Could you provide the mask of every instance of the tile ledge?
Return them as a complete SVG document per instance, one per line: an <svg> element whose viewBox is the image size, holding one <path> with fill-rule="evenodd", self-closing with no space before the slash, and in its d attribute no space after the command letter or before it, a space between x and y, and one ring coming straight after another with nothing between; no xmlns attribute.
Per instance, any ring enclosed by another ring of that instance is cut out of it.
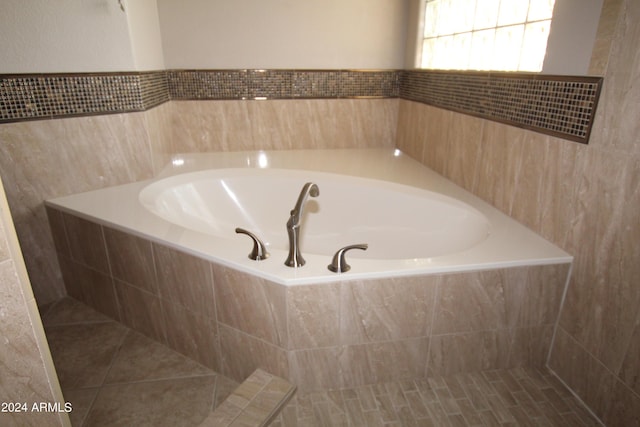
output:
<svg viewBox="0 0 640 427"><path fill-rule="evenodd" d="M200 427L253 426L268 426L274 419L296 391L296 387L283 379L257 368L246 380L199 425Z"/></svg>

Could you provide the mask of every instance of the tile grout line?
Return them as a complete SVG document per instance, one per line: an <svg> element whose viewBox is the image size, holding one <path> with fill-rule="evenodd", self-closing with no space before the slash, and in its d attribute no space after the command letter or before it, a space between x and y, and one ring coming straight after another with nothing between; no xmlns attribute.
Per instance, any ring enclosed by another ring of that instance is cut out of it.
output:
<svg viewBox="0 0 640 427"><path fill-rule="evenodd" d="M110 361L109 366L106 371L103 378L102 377L101 384L96 388L98 389L88 408L82 421L81 426L84 426L90 415L94 405L103 389L105 384L104 383L116 360L118 355L120 352L126 338L129 334L131 330L127 329L118 345L116 350L113 355ZM113 323L118 323L117 321Z"/></svg>

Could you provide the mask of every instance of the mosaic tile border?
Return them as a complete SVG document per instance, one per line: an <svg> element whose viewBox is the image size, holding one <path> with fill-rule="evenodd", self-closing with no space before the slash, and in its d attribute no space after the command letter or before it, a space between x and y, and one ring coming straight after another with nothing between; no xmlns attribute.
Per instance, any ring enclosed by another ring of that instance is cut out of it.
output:
<svg viewBox="0 0 640 427"><path fill-rule="evenodd" d="M404 71L401 76L400 97L406 99L460 112L583 143L588 143L603 80L601 77L551 76L547 75L523 73L440 72L436 71Z"/></svg>
<svg viewBox="0 0 640 427"><path fill-rule="evenodd" d="M494 73L416 70L165 70L144 72L43 74L0 75L0 123L91 115L144 111L171 100L234 100L275 99L400 98L428 104L584 143L588 142L602 83L602 77L551 76L523 73Z"/></svg>
<svg viewBox="0 0 640 427"><path fill-rule="evenodd" d="M166 78L166 72L155 72L145 72L44 74L0 75L0 123L40 119L70 117L103 114L143 111L154 107L169 100Z"/></svg>
<svg viewBox="0 0 640 427"><path fill-rule="evenodd" d="M225 70L169 70L168 76L171 99L240 99L244 100L259 99L359 98L398 97L400 89L400 73L395 70Z"/></svg>

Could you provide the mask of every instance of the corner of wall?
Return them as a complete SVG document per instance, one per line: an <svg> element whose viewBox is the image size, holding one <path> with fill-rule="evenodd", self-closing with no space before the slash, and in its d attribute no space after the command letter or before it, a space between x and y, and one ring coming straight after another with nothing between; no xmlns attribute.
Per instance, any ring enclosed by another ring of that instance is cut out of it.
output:
<svg viewBox="0 0 640 427"><path fill-rule="evenodd" d="M0 180L0 279L0 317L11 316L11 322L0 322L0 333L4 342L0 354L3 384L0 388L2 402L23 402L28 406L26 411L8 414L16 425L71 425L67 413L29 411L33 404L50 403L58 403L64 408L64 400L43 328L9 210L2 183ZM27 383L20 378L30 378Z"/></svg>

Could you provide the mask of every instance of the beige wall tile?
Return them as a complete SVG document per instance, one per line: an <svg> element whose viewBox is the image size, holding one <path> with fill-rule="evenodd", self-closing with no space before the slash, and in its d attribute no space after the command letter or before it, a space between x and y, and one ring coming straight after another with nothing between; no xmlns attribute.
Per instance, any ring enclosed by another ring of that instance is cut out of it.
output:
<svg viewBox="0 0 640 427"><path fill-rule="evenodd" d="M474 187L472 191L505 213L511 214L512 200L515 193L522 149L522 141L526 134L520 129L494 122L487 121L483 127L481 156Z"/></svg>
<svg viewBox="0 0 640 427"><path fill-rule="evenodd" d="M221 324L219 325L220 337L220 346L223 357L221 363L221 368L219 372L228 377L240 382L246 378L256 369L260 368L274 375L281 377L285 379L289 379L289 363L286 350L268 343L262 340L251 336L231 327Z"/></svg>
<svg viewBox="0 0 640 427"><path fill-rule="evenodd" d="M561 321L563 328L613 372L618 372L633 332L637 313L640 306L640 289L637 285L640 275L640 247L637 243L640 239L640 224L637 219L637 210L640 205L640 159L619 154L590 149L586 161L586 169L589 173L582 182L579 192L578 203L582 206L588 206L572 231L577 242L575 255L576 259Z"/></svg>
<svg viewBox="0 0 640 427"><path fill-rule="evenodd" d="M396 123L398 114L398 99L354 99L327 100L313 100L223 101L172 101L174 110L172 118L173 152L229 151L267 149L335 148L378 147L394 147Z"/></svg>
<svg viewBox="0 0 640 427"><path fill-rule="evenodd" d="M120 315L115 291L112 279L108 275L76 262L60 256L61 266L68 289L69 295L83 302L89 306L111 318L116 320L120 320Z"/></svg>
<svg viewBox="0 0 640 427"><path fill-rule="evenodd" d="M289 332L289 349L299 349L334 346L340 344L340 283L328 283L317 285L287 287L286 291L287 305L287 324Z"/></svg>
<svg viewBox="0 0 640 427"><path fill-rule="evenodd" d="M511 284L507 283L502 270L444 275L440 279L433 330L434 335L487 330L508 327L507 318L507 309L506 290Z"/></svg>
<svg viewBox="0 0 640 427"><path fill-rule="evenodd" d="M549 173L547 165L555 162L551 155L552 145L558 140L550 141L551 137L533 132L522 132L524 137L513 142L522 146L518 157L513 159L517 164L514 179L515 192L511 194L512 198L512 204L511 215L526 225L538 229L542 226L542 211L550 204L546 192L558 187L559 182L549 182L547 178Z"/></svg>
<svg viewBox="0 0 640 427"><path fill-rule="evenodd" d="M625 1L621 3L616 30L612 37L611 49L609 53L608 64L591 137L590 145L594 147L625 152L636 157L640 155L640 124L637 118L640 111L637 100L640 99L640 90L636 83L640 73L640 56L637 49L637 43L640 38L640 30L636 24L640 13L640 5L634 1Z"/></svg>
<svg viewBox="0 0 640 427"><path fill-rule="evenodd" d="M524 139L523 154L518 182L518 187L513 200L512 216L569 252L573 253L568 236L581 207L576 205L576 196L584 169L584 160L587 150L584 145L552 137L538 136Z"/></svg>
<svg viewBox="0 0 640 427"><path fill-rule="evenodd" d="M426 362L425 357L427 353L428 339L424 338L414 338L403 340L346 346L340 357L340 362L342 369L343 387L348 388L366 384L377 384L400 379L421 377L425 375Z"/></svg>
<svg viewBox="0 0 640 427"><path fill-rule="evenodd" d="M451 130L453 113L450 111L428 106L428 115L426 121L423 117L422 129L425 134L424 138L425 142L425 146L423 154L423 163L440 174L444 174L449 153L450 147L450 134Z"/></svg>
<svg viewBox="0 0 640 427"><path fill-rule="evenodd" d="M3 402L20 402L25 401L30 403L42 401L51 401L51 391L48 384L47 377L29 317L27 312L24 308L25 303L23 299L13 260L0 261L0 309L5 319L0 327L3 338L3 344L0 348L0 370L3 380L0 386L0 395ZM31 378L25 382L23 378ZM11 323L7 322L6 319L11 319ZM3 234L0 238L4 238Z"/></svg>
<svg viewBox="0 0 640 427"><path fill-rule="evenodd" d="M322 148L394 147L396 124L398 114L398 99L339 99L337 100L313 100L277 101L269 102L274 106L267 109L266 103L256 103L251 106L258 108L255 115L261 118L254 125L254 140L261 149L264 139L268 147L273 149ZM276 112L277 117L267 114Z"/></svg>
<svg viewBox="0 0 640 427"><path fill-rule="evenodd" d="M187 310L181 305L162 299L161 301L163 317L165 322L166 341L169 347L186 356L218 372L221 370L221 355L218 337L218 326L214 320L198 313Z"/></svg>
<svg viewBox="0 0 640 427"><path fill-rule="evenodd" d="M603 75L606 71L613 39L620 14L620 9L625 0L604 0L593 50L589 70L589 75Z"/></svg>
<svg viewBox="0 0 640 427"><path fill-rule="evenodd" d="M400 100L396 137L396 146L406 154L415 159L422 162L423 158L423 152L425 148L425 133L422 124L423 117L426 117L428 113L424 110L430 108L423 104L404 100Z"/></svg>
<svg viewBox="0 0 640 427"><path fill-rule="evenodd" d="M60 270L55 257L55 250L45 211L38 206L28 215L19 215L13 214L17 232L20 239L20 244L24 257L24 261L29 272L30 281L33 291L39 306L59 300L65 295L65 287ZM18 209L23 208L18 205Z"/></svg>
<svg viewBox="0 0 640 427"><path fill-rule="evenodd" d="M98 224L70 214L63 214L64 222L70 249L71 257L74 261L82 264L95 270L108 275L110 272L103 232L102 227Z"/></svg>
<svg viewBox="0 0 640 427"><path fill-rule="evenodd" d="M70 258L71 254L69 243L67 239L64 223L64 217L62 212L51 208L46 208L47 217L56 251L61 254Z"/></svg>
<svg viewBox="0 0 640 427"><path fill-rule="evenodd" d="M622 381L637 394L640 396L640 314L640 310L638 313L638 317L635 324L635 328L620 371L619 376Z"/></svg>
<svg viewBox="0 0 640 427"><path fill-rule="evenodd" d="M75 263L76 268L77 280L82 281L84 300L89 306L106 315L116 320L121 320L118 308L118 304L114 286L111 278L103 274L79 264Z"/></svg>
<svg viewBox="0 0 640 427"><path fill-rule="evenodd" d="M171 124L171 131L172 153L218 151L233 151L251 149L251 124L249 116L247 103L230 101L206 101L201 102L185 101L172 101Z"/></svg>
<svg viewBox="0 0 640 427"><path fill-rule="evenodd" d="M285 287L261 278L216 264L213 264L213 270L218 318L220 322L275 345L284 348L288 348L286 296Z"/></svg>
<svg viewBox="0 0 640 427"><path fill-rule="evenodd" d="M346 345L384 341L395 341L407 338L425 337L430 334L435 300L436 278L432 276L408 277L359 281L361 280L347 281L342 284L340 303L340 328L341 344Z"/></svg>
<svg viewBox="0 0 640 427"><path fill-rule="evenodd" d="M111 271L112 277L149 292L156 295L158 294L154 268L154 263L151 243L146 240L121 231L106 227L103 227L104 235Z"/></svg>
<svg viewBox="0 0 640 427"><path fill-rule="evenodd" d="M42 201L49 198L121 184L151 177L153 172L149 154L150 149L143 112L52 120L41 120L0 125L0 174L4 180L10 205L34 291L40 305L55 301L64 295L64 288L55 258L54 249Z"/></svg>
<svg viewBox="0 0 640 427"><path fill-rule="evenodd" d="M510 331L510 343L508 367L537 367L541 368L546 366L552 342L554 327L553 323L540 326L524 327L516 328Z"/></svg>
<svg viewBox="0 0 640 427"><path fill-rule="evenodd" d="M151 155L150 159L154 174L158 174L171 159L171 154L176 154L172 148L172 140L171 123L174 107L172 102L167 102L143 113L144 123L149 140Z"/></svg>
<svg viewBox="0 0 640 427"><path fill-rule="evenodd" d="M5 261L11 258L11 256L9 248L7 241L5 237L5 233L3 221L0 221L0 262Z"/></svg>
<svg viewBox="0 0 640 427"><path fill-rule="evenodd" d="M127 326L161 343L166 343L165 323L160 298L157 296L128 284L114 279L114 283L119 307L120 321Z"/></svg>
<svg viewBox="0 0 640 427"><path fill-rule="evenodd" d="M640 275L638 268L638 222L632 219L640 203L637 198L640 169L637 156L601 150L596 147L585 146L494 123L486 122L482 133L479 166L472 157L464 159L458 154L453 162L460 161L459 169L477 170L474 192L575 255L576 261L561 323L590 353L595 355L614 372L619 371L629 345L634 343L632 335L640 300L636 287L632 286ZM538 303L521 307L506 317L507 325L548 323L557 312L562 272L558 272L554 286L533 288L511 287L510 292L531 293L532 298L526 299L505 293L506 306L514 310L513 299ZM501 319L496 306L488 304L488 292L465 294L461 287L460 296L449 296L449 301L464 301L474 296L487 298L487 303L471 302L468 310L461 310L477 319ZM525 343L518 337L519 358L539 360L542 355L528 354L521 346ZM466 320L466 325L489 325L491 321ZM452 315L446 323L465 322L465 318ZM444 162L439 166L446 175L453 173ZM442 324L439 317L433 328L438 331ZM455 287L444 291L440 298L447 297L447 292L454 292ZM475 150L477 141L469 141L469 145ZM420 123L418 119L410 118L409 122ZM439 158L435 148L432 159ZM425 150L431 149L425 140ZM447 153L454 151L452 144Z"/></svg>
<svg viewBox="0 0 640 427"><path fill-rule="evenodd" d="M444 275L440 277L433 330L433 335L499 329L512 329L517 327L551 325L556 324L569 268L569 264L543 266L521 267L457 274Z"/></svg>
<svg viewBox="0 0 640 427"><path fill-rule="evenodd" d="M508 284L505 290L506 298L508 302L507 310L508 324L515 327L553 325L557 322L563 295L567 282L570 264L555 264L557 265L535 266L506 269L504 273Z"/></svg>
<svg viewBox="0 0 640 427"><path fill-rule="evenodd" d="M449 119L450 125L448 145L448 149L445 160L445 169L444 174L451 180L464 188L469 190L474 188L482 150L482 145L477 136L482 134L486 121L472 116L452 112L445 115L445 119Z"/></svg>
<svg viewBox="0 0 640 427"><path fill-rule="evenodd" d="M268 102L255 101L247 103L248 116L251 123L251 148L266 147L270 149L290 149L307 146L312 142L318 130L327 131L327 125L321 121L327 119L331 120L331 114L312 114L316 111L310 110L307 101L293 101L293 104L286 100L275 100Z"/></svg>
<svg viewBox="0 0 640 427"><path fill-rule="evenodd" d="M198 313L211 319L216 319L214 293L210 263L202 259L159 244L153 244L154 258L158 284L158 294L164 299L172 303L181 305L194 313Z"/></svg>
<svg viewBox="0 0 640 427"><path fill-rule="evenodd" d="M58 255L58 260L61 273L64 278L64 283L66 294L71 297L79 301L85 302L83 281L79 279L81 277L77 271L76 263L68 257L62 255Z"/></svg>
<svg viewBox="0 0 640 427"><path fill-rule="evenodd" d="M24 402L29 405L41 402L64 402L62 394L29 280L22 257L14 226L12 222L2 181L0 179L0 313L3 320L0 324L0 334L4 343L0 348L0 402ZM67 413L12 412L2 414L3 423L9 425L70 425Z"/></svg>
<svg viewBox="0 0 640 427"><path fill-rule="evenodd" d="M1 154L0 167L7 190L8 199L17 201L19 195L25 198L22 205L12 205L13 216L25 213L24 209L35 208L44 199L121 184L147 178L152 176L152 167L149 158L149 142L142 112L129 114L104 115L54 120L42 120L0 125Z"/></svg>
<svg viewBox="0 0 640 427"><path fill-rule="evenodd" d="M549 365L560 377L585 403L601 420L608 410L616 380L614 375L601 363L587 352L562 328L558 328L550 358Z"/></svg>
<svg viewBox="0 0 640 427"><path fill-rule="evenodd" d="M405 150L412 156L422 155L415 158L437 172L443 174L446 166L448 156L453 113L449 111L411 101L401 100L403 108L398 120L399 132L398 148ZM403 116L408 113L410 115L408 120ZM422 143L422 147L417 146Z"/></svg>
<svg viewBox="0 0 640 427"><path fill-rule="evenodd" d="M340 362L345 349L344 347L335 346L333 347L315 348L311 349L290 351L288 355L288 360L290 372L289 379L292 383L297 385L300 392L317 391L324 390L339 389L344 387L343 374L343 367Z"/></svg>
<svg viewBox="0 0 640 427"><path fill-rule="evenodd" d="M427 375L448 375L463 372L469 372L504 368L508 367L508 357L510 345L509 332L505 329L500 330L471 332L445 335L435 335L431 338L429 350L427 370Z"/></svg>

